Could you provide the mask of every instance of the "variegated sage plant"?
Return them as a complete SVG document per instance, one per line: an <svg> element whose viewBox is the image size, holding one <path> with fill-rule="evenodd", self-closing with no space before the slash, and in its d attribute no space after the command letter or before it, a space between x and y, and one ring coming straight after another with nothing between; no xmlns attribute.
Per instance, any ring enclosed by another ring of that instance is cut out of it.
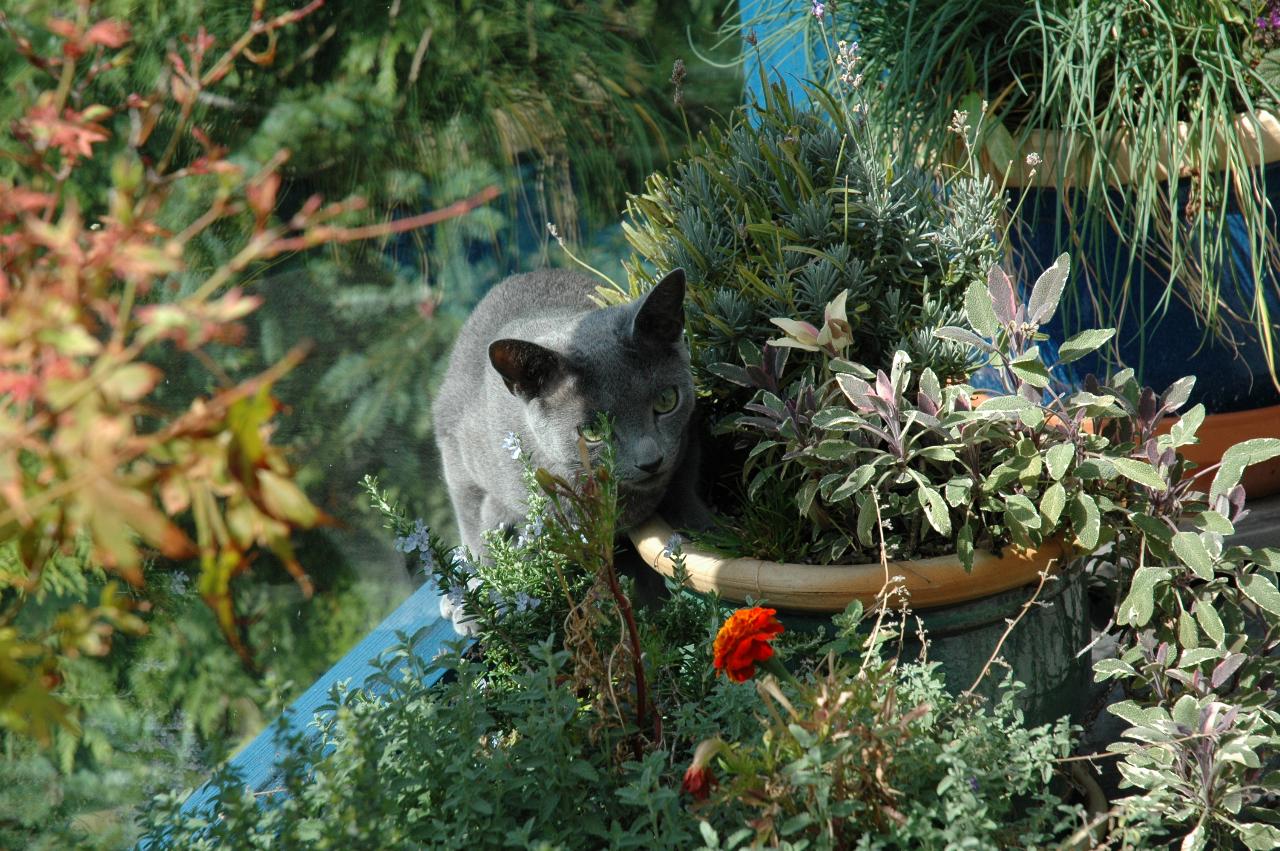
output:
<svg viewBox="0 0 1280 851"><path fill-rule="evenodd" d="M1097 424L1127 417L1121 397L1054 389L1049 370L1105 344L1111 332L1088 331L1064 343L1054 360L1043 354L1037 327L1052 315L1068 275L1068 260L1064 255L1037 280L1029 305L1018 305L1013 284L999 268L993 269L985 286L975 281L965 295L968 327L946 326L936 336L972 349L975 369L983 358L1003 389L992 394L963 383L943 383L928 364L915 365L899 350L886 373L845 359L844 300L838 295L826 311L823 329L780 317L773 321L786 335L749 354L743 368L720 370L724 377L758 389L757 395L727 427L756 439L746 471L752 496L771 483L795 495L795 511L812 522L814 548L825 560L877 558L876 520L884 524L890 557L917 557L956 551L970 564L975 547L1034 546L1061 534L1091 550L1105 540L1102 520L1137 482L1154 483L1156 471L1131 445L1104 439ZM784 387L778 383L790 348L825 353L824 362ZM1175 411L1186 397L1185 386L1169 392L1160 407Z"/></svg>
<svg viewBox="0 0 1280 851"><path fill-rule="evenodd" d="M1101 817L1112 820L1111 847L1149 847L1153 830L1184 839L1184 847L1278 847L1280 832L1275 825L1276 678L1280 668L1280 591L1275 583L1280 551L1233 545L1229 537L1246 511L1241 475L1248 465L1280 456L1280 440L1248 440L1228 450L1216 466L1198 470L1179 450L1193 443L1206 412L1200 404L1182 412L1195 379L1185 378L1160 393L1139 386L1130 369L1075 390L1055 381L1054 370L1106 344L1114 332L1090 329L1068 339L1051 355L1038 328L1052 317L1068 279L1069 259L1064 254L1037 279L1024 303L1014 282L998 267L965 294L965 324L937 329L935 335L968 347L975 371L999 389L981 392L969 384L942 385L927 365L916 367L899 351L887 373L844 360L841 298L832 302L822 329L780 318L774 323L786 333L726 376L757 388L757 395L730 427L756 440L747 474L753 492L783 484L829 558L874 560L882 523L890 557L913 557L955 551L970 565L975 548L1035 547L1056 536L1082 554L1100 554L1113 566L1115 656L1096 665L1097 679L1118 679L1125 693L1109 710L1132 725L1113 747L1125 787L1137 790ZM792 347L826 353L825 364L784 385L777 379Z"/></svg>

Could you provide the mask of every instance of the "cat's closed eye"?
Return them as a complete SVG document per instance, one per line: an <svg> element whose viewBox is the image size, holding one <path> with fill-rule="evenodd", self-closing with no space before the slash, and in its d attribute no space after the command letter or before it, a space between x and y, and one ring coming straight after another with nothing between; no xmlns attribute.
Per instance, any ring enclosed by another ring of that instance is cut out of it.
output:
<svg viewBox="0 0 1280 851"><path fill-rule="evenodd" d="M653 404L653 408L656 413L660 415L669 413L675 409L679 400L679 391L674 385L667 388L658 395Z"/></svg>

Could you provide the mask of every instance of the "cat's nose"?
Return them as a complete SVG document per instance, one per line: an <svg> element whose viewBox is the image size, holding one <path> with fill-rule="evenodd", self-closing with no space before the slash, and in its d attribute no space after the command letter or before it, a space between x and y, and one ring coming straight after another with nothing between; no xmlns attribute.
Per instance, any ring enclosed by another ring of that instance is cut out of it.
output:
<svg viewBox="0 0 1280 851"><path fill-rule="evenodd" d="M645 462L636 464L637 468L645 473L650 474L657 472L660 468L664 460L664 456L658 456L652 460Z"/></svg>

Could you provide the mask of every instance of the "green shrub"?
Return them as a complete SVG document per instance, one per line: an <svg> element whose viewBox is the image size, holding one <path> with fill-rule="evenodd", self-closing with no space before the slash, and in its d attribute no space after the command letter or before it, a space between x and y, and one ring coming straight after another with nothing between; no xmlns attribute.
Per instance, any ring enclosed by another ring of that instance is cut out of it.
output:
<svg viewBox="0 0 1280 851"><path fill-rule="evenodd" d="M996 254L992 236L997 208L989 182L960 178L944 189L928 176L892 155L890 137L878 123L890 119L837 101L824 92L812 91L815 107L798 107L785 89L774 86L765 103L738 109L725 126L711 127L675 165L650 177L645 192L629 199L626 231L636 253L627 264L634 293L652 284L654 271L685 267L689 282L687 326L697 389L714 403L718 416L739 409L752 395L722 381L725 368L757 360L760 345L779 334L771 320L782 316L821 325L825 307L841 292L847 293L849 358L875 366L886 366L892 352L901 347L944 378L964 374L964 359L927 332L951 320L967 283L983 274ZM799 354L789 365L784 381L815 360Z"/></svg>
<svg viewBox="0 0 1280 851"><path fill-rule="evenodd" d="M1026 729L1008 691L992 712L946 695L936 667L898 664L892 650L893 625L885 620L859 666L820 662L823 642L794 637L785 643L800 681L735 684L715 674L711 647L724 612L715 599L679 593L662 608L632 610L611 592L613 525L618 509L603 466L571 484L529 471L534 513L518 544L492 547L492 565L467 566L369 484L402 548L416 554L440 584L458 588L478 626L479 657L447 654L428 662L412 654L413 636L379 663L375 678L391 687L381 698L335 688L328 711L316 719L311 736L297 736L283 759L276 794L254 794L227 770L215 776L217 795L209 812L180 814L181 794L162 796L146 816L147 832L158 848L635 848L727 847L775 824L787 848L835 848L831 839L865 831L869 848L921 848L974 839L1012 848L1061 835L1079 815L1061 799L1055 764L1070 749L1069 725ZM723 776L722 792L709 802L692 803L681 779L699 741L727 741L732 751L709 769ZM882 799L852 785L835 788L830 780L851 769L889 782L897 818L880 819L867 810ZM832 648L861 646L857 611L849 612ZM782 821L755 785L766 773L781 811L825 817ZM896 744L894 749L851 751L852 735ZM424 689L422 679L433 669L454 670L457 678ZM553 561L552 578L526 567L531 555ZM661 724L635 723L642 705L648 705ZM537 607L511 605L519 594L544 597ZM633 628L646 649L638 661L631 653ZM799 714L782 723L779 696ZM540 631L547 637L521 648L521 636ZM817 797L830 809L808 806Z"/></svg>

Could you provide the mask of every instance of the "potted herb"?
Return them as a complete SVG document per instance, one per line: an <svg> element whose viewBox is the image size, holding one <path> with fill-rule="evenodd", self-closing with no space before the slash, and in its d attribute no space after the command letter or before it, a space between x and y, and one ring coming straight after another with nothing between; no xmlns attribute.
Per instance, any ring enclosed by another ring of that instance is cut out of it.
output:
<svg viewBox="0 0 1280 851"><path fill-rule="evenodd" d="M939 613L932 632L989 633L988 649L1028 596L1020 590L1063 550L1051 533L1006 551L1007 562L979 553L974 577L974 545L989 550L1011 540L999 522L997 538L989 538L978 507L982 470L971 470L962 484L959 444L968 439L967 458L990 461L980 444L1002 432L1013 446L1008 414L986 413L987 423L948 435L939 418L972 416L973 396L961 386L971 370L971 354L961 341L932 333L937 328L962 324L966 291L983 288L998 248L991 239L1000 204L988 178L959 173L940 194L934 181L904 160L885 160L883 116L861 110L856 87L847 86L813 96L822 107L796 107L784 87L770 87L765 103L744 109L723 129L712 129L668 175L654 175L644 194L631 200L628 234L638 253L629 266L636 293L650 283L648 267L688 269L687 325L695 383L712 428L730 437L713 440L724 474L712 495L729 522L706 538L720 550L757 559L734 567L706 561L717 591L732 599L764 598L786 610L793 626L795 611L839 612L857 593L868 602L885 583L874 529L878 502L892 528L885 543L886 558L899 561L951 555L950 562L894 570L924 578L911 602L914 608L986 598L962 611ZM884 447L880 461L857 457L855 427L832 418L852 413L850 392L869 405L886 405L891 430L916 417ZM1050 592L1068 596L1053 612L1064 658L1070 642L1087 643L1082 587L1059 583ZM1046 683L1045 714L1067 693L1080 694L1084 663L1072 663ZM635 535L647 563L659 562L672 532L656 521ZM953 680L972 679L986 657L976 650L952 661ZM701 585L699 552L686 548L692 584ZM914 468L918 481L887 482L900 473L892 458ZM823 567L783 569L778 564L829 565L868 562L863 570ZM1065 261L1054 269L1046 286L1066 275Z"/></svg>
<svg viewBox="0 0 1280 851"><path fill-rule="evenodd" d="M1013 282L995 266L986 285L973 283L966 296L966 327L945 326L934 334L964 344L996 370L1006 390L978 401L968 384L942 385L928 366L914 373L904 352L897 352L889 369L873 371L843 358L848 344L837 340L818 348L826 364L780 384L787 350L815 336L800 324L778 320L791 334L762 349L765 361L729 374L751 384L757 395L723 425L748 441L747 499L767 491L791 498L792 512L778 521L809 530L805 552L828 555L816 564L761 556L738 519L705 537L710 546L682 545L683 564L693 588L740 602L754 597L791 612L837 613L852 601L874 602L890 575L898 575L913 608L924 611L924 623L954 685L971 680L1004 630L1004 618L1022 609L1043 571L1062 569L1073 552L1090 553L1109 540L1110 519L1138 488L1163 486L1144 446L1160 417L1185 405L1192 382L1180 382L1159 398L1139 393L1130 375L1113 393L1057 391L1050 386L1050 369L1058 364L1040 355L1038 327L1052 316L1069 277L1065 255L1036 280L1028 304L1019 304ZM1029 680L1028 708L1034 717L1053 717L1083 695L1083 666L1075 652L1088 643L1083 588L1076 570L1051 593L1059 605L1036 613L1007 652L1017 673ZM670 528L657 518L631 534L644 560L670 576L675 570ZM1106 343L1112 332L1088 330L1063 344L1057 361L1071 361ZM1058 660L1052 674L1030 681L1048 656ZM712 548L740 553L744 558L721 557ZM951 643L938 640L944 633L961 636ZM1192 441L1179 430L1180 446Z"/></svg>

